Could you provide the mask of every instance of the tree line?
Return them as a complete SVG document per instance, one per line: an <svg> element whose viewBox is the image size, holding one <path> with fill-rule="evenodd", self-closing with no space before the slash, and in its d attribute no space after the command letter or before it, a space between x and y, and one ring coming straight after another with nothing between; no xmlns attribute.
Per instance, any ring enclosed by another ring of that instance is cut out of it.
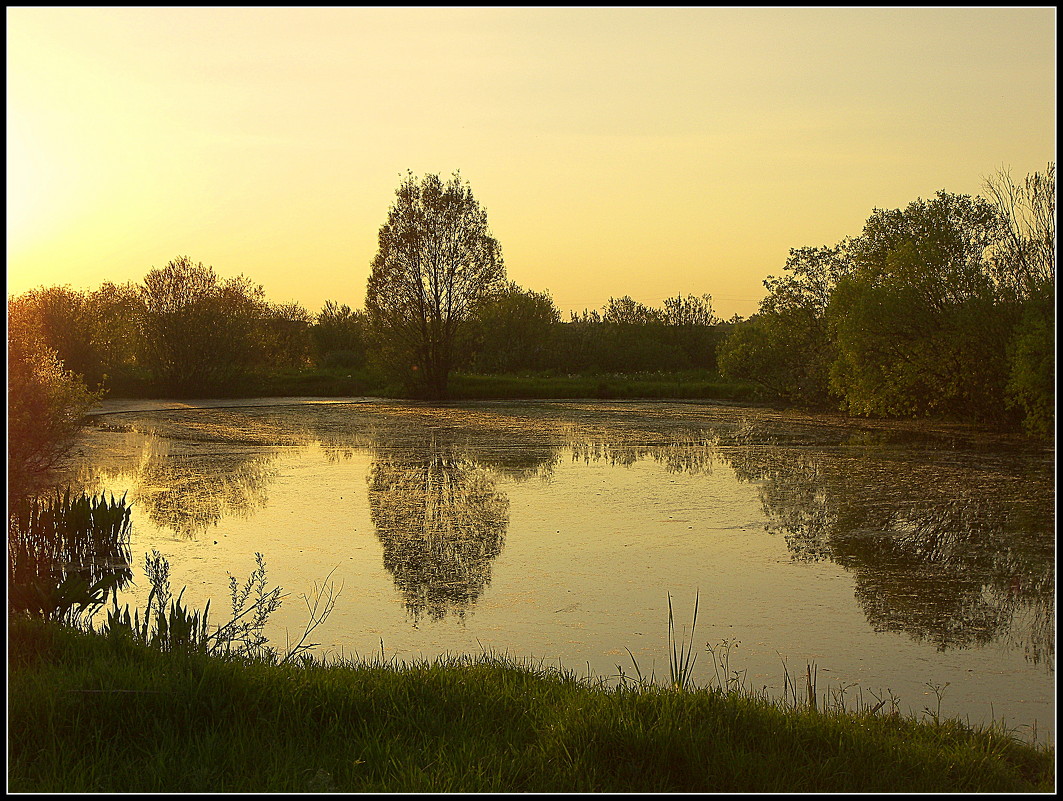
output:
<svg viewBox="0 0 1063 801"><path fill-rule="evenodd" d="M1004 170L986 180L987 198L941 192L897 210L875 209L860 233L833 246L792 249L783 275L766 279L767 294L756 314L737 326L718 351L722 375L757 383L770 394L792 404L838 408L857 415L884 417L939 417L997 425L1022 425L1029 433L1048 438L1054 430L1055 286L1055 165L1051 162L1045 171L1031 174L1019 184Z"/></svg>
<svg viewBox="0 0 1063 801"><path fill-rule="evenodd" d="M105 284L95 290L76 290L66 286L41 287L8 300L9 343L36 344L92 391L104 390L119 396L149 392L174 397L195 397L239 393L244 381L260 370L291 368L374 368L393 371L414 395L428 394L418 381L416 356L402 350L403 340L382 340L365 312L331 299L315 314L298 303L274 304L265 300L263 287L242 276L223 281L212 268L183 256L147 274L141 283ZM715 346L728 326L713 315L710 296L675 295L658 308L642 304L627 296L611 299L602 309L573 313L566 322L548 293L524 289L508 280L489 295L480 296L454 336L448 368L484 373L509 373L523 371L596 372L652 371L715 367Z"/></svg>
<svg viewBox="0 0 1063 801"><path fill-rule="evenodd" d="M896 210L874 209L862 232L835 245L793 249L781 275L765 279L767 295L749 320L717 318L709 295L677 295L656 308L624 296L565 320L548 293L525 289L507 279L500 243L491 235L486 213L460 175L403 178L378 238L362 311L330 299L316 315L297 303L272 304L261 286L243 275L224 280L212 268L183 256L148 272L142 281L84 291L54 285L8 299L9 395L9 462L33 471L52 462L74 435L77 420L103 393L184 397L240 394L255 372L313 366L373 369L388 377L411 397L447 398L450 372L510 373L528 370L570 373L664 371L699 368L760 386L766 399L877 416L938 416L1025 427L1031 433L1048 437L1054 428L1055 163L1017 183L1004 171L986 181L987 198L940 192Z"/></svg>

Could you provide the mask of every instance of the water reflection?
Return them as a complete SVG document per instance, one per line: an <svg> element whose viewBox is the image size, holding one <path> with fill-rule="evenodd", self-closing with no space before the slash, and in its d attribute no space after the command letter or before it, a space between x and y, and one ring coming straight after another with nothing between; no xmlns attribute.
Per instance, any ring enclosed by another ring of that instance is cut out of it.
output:
<svg viewBox="0 0 1063 801"><path fill-rule="evenodd" d="M794 559L812 561L828 558L856 576L856 597L874 630L902 632L918 640L929 640L941 651L1000 640L1023 650L1028 660L1054 668L1054 547L1051 538L1052 510L1042 501L1049 475L1014 474L1007 463L987 464L987 457L973 457L963 462L924 459L918 462L898 455L858 456L783 448L748 447L732 450L726 455L741 480L759 483L762 506L771 519L768 529L783 534Z"/></svg>
<svg viewBox="0 0 1063 801"><path fill-rule="evenodd" d="M195 538L203 534L227 516L247 517L268 502L268 487L278 474L275 466L276 452L259 452L214 453L201 456L185 454L183 458L170 458L148 465L135 500L157 526L170 529L179 537Z"/></svg>
<svg viewBox="0 0 1063 801"><path fill-rule="evenodd" d="M367 481L370 516L383 549L383 564L392 577L416 626L423 616L436 621L451 615L462 619L490 583L492 562L503 550L509 512L509 499L496 483L501 477L518 483L533 478L547 479L560 459L560 446L539 440L511 441L499 436L497 419L438 407L416 406L389 406L354 421L326 413L316 417L313 432L335 459L367 444L373 459Z"/></svg>
<svg viewBox="0 0 1063 801"><path fill-rule="evenodd" d="M1030 662L1054 667L1054 483L1051 460L1025 454L1010 455L993 443L979 451L964 432L893 430L878 422L862 428L824 416L791 417L741 409L680 407L664 404L635 406L522 404L450 408L394 404L137 414L121 448L90 447L96 477L127 474L137 512L180 536L195 537L227 515L248 515L267 503L280 445L320 445L329 459L342 461L361 451L372 454L367 486L370 517L383 548L383 560L414 622L464 616L490 584L492 563L502 551L510 518L505 481L552 480L564 454L579 462L624 466L651 459L669 473L708 474L722 466L732 470L738 481L757 487L769 530L783 537L793 560L830 560L854 574L856 600L874 630L898 632L946 650L999 642L1022 651Z"/></svg>
<svg viewBox="0 0 1063 801"><path fill-rule="evenodd" d="M717 448L718 438L713 432L698 431L694 432L678 432L667 443L661 444L603 442L583 439L573 439L566 444L571 450L573 460L587 463L604 461L611 465L626 467L646 459L653 459L669 473L711 474L717 459Z"/></svg>
<svg viewBox="0 0 1063 801"><path fill-rule="evenodd" d="M120 479L130 486L128 497L135 507L135 516L145 515L156 527L169 530L179 538L196 539L228 516L248 517L268 502L268 487L278 474L275 464L277 452L274 448L232 446L219 448L216 444L175 440L150 430L126 432L121 449L103 449L90 466L82 466L79 484L89 491Z"/></svg>
<svg viewBox="0 0 1063 801"><path fill-rule="evenodd" d="M383 565L391 573L415 622L426 614L435 621L451 613L462 617L490 582L491 564L501 551L508 522L509 500L498 490L491 475L451 444L431 441L417 457L406 451L384 449L374 460L368 478L370 515L384 549Z"/></svg>

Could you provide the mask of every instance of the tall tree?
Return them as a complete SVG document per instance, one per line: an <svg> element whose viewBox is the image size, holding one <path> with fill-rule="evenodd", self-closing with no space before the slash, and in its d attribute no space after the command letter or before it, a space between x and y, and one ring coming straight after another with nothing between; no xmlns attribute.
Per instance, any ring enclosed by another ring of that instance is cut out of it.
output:
<svg viewBox="0 0 1063 801"><path fill-rule="evenodd" d="M307 309L297 302L289 302L280 304L268 303L263 304L262 317L265 364L274 367L302 367L310 363L313 346L311 331L314 317Z"/></svg>
<svg viewBox="0 0 1063 801"><path fill-rule="evenodd" d="M663 315L659 310L637 301L626 295L620 298L611 297L603 309L602 321L608 324L623 325L647 325L661 323Z"/></svg>
<svg viewBox="0 0 1063 801"><path fill-rule="evenodd" d="M1044 171L1028 175L1023 184L1017 184L1004 169L984 182L988 196L1000 211L1002 222L999 238L988 250L988 261L1003 303L1014 306L1015 325L1008 345L1008 379L1004 403L1022 414L1024 427L1029 433L1046 438L1051 436L1054 428L1055 298L1056 223L1055 206L1055 162L1050 162Z"/></svg>
<svg viewBox="0 0 1063 801"><path fill-rule="evenodd" d="M396 191L397 196L379 233L379 247L367 286L366 311L379 356L417 389L432 399L445 399L458 335L468 323L479 301L504 287L505 273L499 242L490 234L486 212L474 197L470 186L456 173L446 183L436 174L428 174L420 181L410 172Z"/></svg>
<svg viewBox="0 0 1063 801"><path fill-rule="evenodd" d="M316 350L318 364L325 366L360 367L364 366L366 353L365 332L365 317L364 313L353 310L348 306L328 299L317 316L312 327L312 335Z"/></svg>
<svg viewBox="0 0 1063 801"><path fill-rule="evenodd" d="M711 295L705 293L700 296L688 295L684 297L681 293L673 298L666 298L663 305L663 319L668 326L681 327L701 326L706 327L713 326L721 322L713 311Z"/></svg>
<svg viewBox="0 0 1063 801"><path fill-rule="evenodd" d="M839 281L826 312L839 354L831 373L832 388L843 398L847 410L862 414L915 416L944 415L989 420L999 418L1005 371L1005 352L1009 322L999 314L984 256L1000 225L996 209L984 199L941 192L929 200L917 200L902 210L874 210L861 235L849 244L854 271Z"/></svg>
<svg viewBox="0 0 1063 801"><path fill-rule="evenodd" d="M21 301L28 304L45 345L55 352L64 369L81 376L88 386L95 386L101 382L100 349L97 334L98 327L90 293L74 290L67 286L53 286L34 289L22 296Z"/></svg>
<svg viewBox="0 0 1063 801"><path fill-rule="evenodd" d="M761 302L759 313L736 325L728 338L719 346L719 370L727 377L755 383L787 401L801 405L824 406L830 402L828 383L830 367L835 355L825 316L830 299L838 281L850 269L845 242L830 247L792 249L785 267L786 275L770 277L763 282L769 293Z"/></svg>
<svg viewBox="0 0 1063 801"><path fill-rule="evenodd" d="M1005 289L1021 299L1039 295L1054 287L1056 248L1055 163L1050 161L1044 172L1031 173L1020 186L1005 169L984 180L987 195L1000 212L1002 224L998 239L989 249L987 256L994 279Z"/></svg>
<svg viewBox="0 0 1063 801"><path fill-rule="evenodd" d="M243 377L260 356L262 347L262 318L265 305L263 289L242 275L221 283L213 269L200 263L194 264L185 256L149 272L142 285L143 313L142 359L164 391L184 397L202 393L229 394L233 389L233 383Z"/></svg>
<svg viewBox="0 0 1063 801"><path fill-rule="evenodd" d="M471 328L471 335L476 353L472 364L477 369L501 373L522 369L542 367L550 347L553 331L560 322L560 313L548 292L524 290L514 282L507 282L500 291L478 305Z"/></svg>

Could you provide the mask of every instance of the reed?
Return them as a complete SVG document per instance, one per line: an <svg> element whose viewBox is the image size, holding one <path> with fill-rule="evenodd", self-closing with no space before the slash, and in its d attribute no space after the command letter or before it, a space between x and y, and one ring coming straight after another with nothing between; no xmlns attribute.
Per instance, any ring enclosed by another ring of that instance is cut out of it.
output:
<svg viewBox="0 0 1063 801"><path fill-rule="evenodd" d="M89 618L105 604L109 595L126 585L131 578L129 535L131 523L131 504L103 493L96 495L77 495L56 489L54 495L22 498L15 502L9 512L8 539L8 614L29 614L76 625Z"/></svg>
<svg viewBox="0 0 1063 801"><path fill-rule="evenodd" d="M696 592L689 642L684 634L680 640L676 640L671 595L668 595L668 635L670 663L670 686L675 689L686 689L691 681L692 672L697 656L693 649L694 632L696 627L699 597L699 592Z"/></svg>

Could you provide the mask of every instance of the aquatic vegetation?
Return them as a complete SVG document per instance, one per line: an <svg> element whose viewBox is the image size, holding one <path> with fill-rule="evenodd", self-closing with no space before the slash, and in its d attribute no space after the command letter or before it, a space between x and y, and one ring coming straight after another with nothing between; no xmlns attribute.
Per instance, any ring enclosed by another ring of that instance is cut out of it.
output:
<svg viewBox="0 0 1063 801"><path fill-rule="evenodd" d="M131 506L125 499L95 495L75 495L68 489L50 496L35 496L18 500L10 510L8 525L8 612L28 614L73 625L88 619L106 603L108 595L127 584L132 575L129 565L129 539Z"/></svg>
<svg viewBox="0 0 1063 801"><path fill-rule="evenodd" d="M690 632L690 642L687 642L685 634L680 640L676 641L675 628L671 598L669 593L668 598L668 637L670 656L670 683L673 688L684 689L691 683L691 672L697 656L693 649L694 631L696 627L699 598L696 594Z"/></svg>

